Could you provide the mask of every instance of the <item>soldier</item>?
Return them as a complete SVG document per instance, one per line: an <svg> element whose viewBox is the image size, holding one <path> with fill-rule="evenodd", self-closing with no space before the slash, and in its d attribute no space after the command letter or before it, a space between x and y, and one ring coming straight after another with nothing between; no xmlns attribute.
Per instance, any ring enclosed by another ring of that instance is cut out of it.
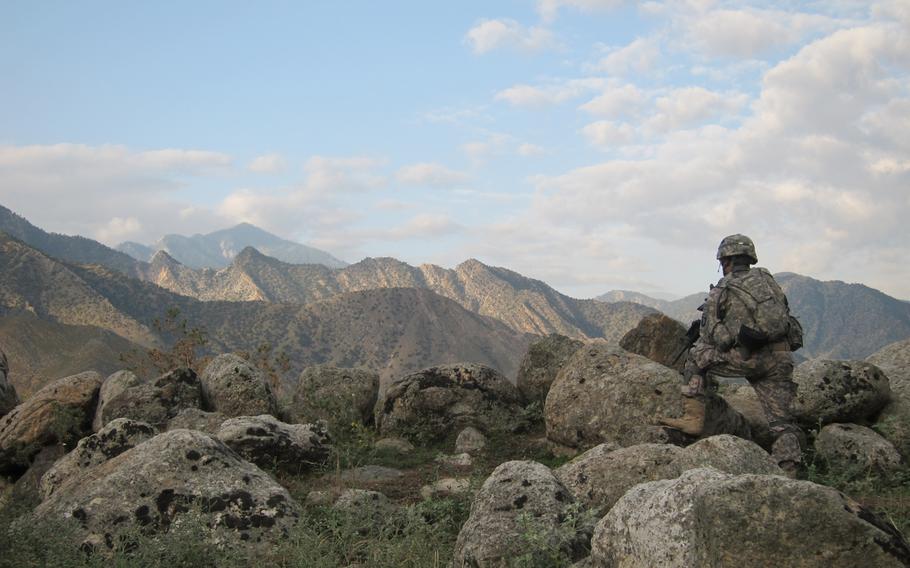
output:
<svg viewBox="0 0 910 568"><path fill-rule="evenodd" d="M800 348L802 341L800 325L790 315L786 297L767 269L750 266L758 262L753 242L747 236L736 234L723 239L716 254L725 275L711 290L701 310L700 335L688 352L684 374L687 383L682 387L684 416L677 419L663 418L660 422L694 436L701 435L705 422L706 397L717 389L713 376L745 377L756 391L768 420L773 437L772 456L789 475L794 476L802 462L803 431L796 424L791 411L791 405L796 393L796 386L792 379L793 361L790 348Z"/></svg>

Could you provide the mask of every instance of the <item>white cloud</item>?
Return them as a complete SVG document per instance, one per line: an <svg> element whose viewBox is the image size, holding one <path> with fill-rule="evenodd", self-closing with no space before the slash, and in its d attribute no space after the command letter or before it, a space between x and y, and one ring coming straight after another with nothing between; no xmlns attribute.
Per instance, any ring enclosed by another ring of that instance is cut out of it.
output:
<svg viewBox="0 0 910 568"><path fill-rule="evenodd" d="M463 226L452 220L448 215L425 213L414 216L402 225L380 232L372 233L371 237L382 240L404 240L442 236L455 234L464 230Z"/></svg>
<svg viewBox="0 0 910 568"><path fill-rule="evenodd" d="M140 233L142 226L139 220L135 217L129 217L125 218L119 217L114 217L105 225L98 229L95 233L95 238L103 242L118 243L132 238Z"/></svg>
<svg viewBox="0 0 910 568"><path fill-rule="evenodd" d="M656 112L646 123L646 129L654 131L663 132L676 129L692 127L707 120L722 117L729 114L738 113L749 101L748 97L741 93L721 93L710 91L702 87L685 87L673 90L664 96L657 98L655 102Z"/></svg>
<svg viewBox="0 0 910 568"><path fill-rule="evenodd" d="M500 133L494 133L489 135L484 140L475 140L461 145L460 149L471 161L475 166L479 165L496 156L506 154L512 140L510 136Z"/></svg>
<svg viewBox="0 0 910 568"><path fill-rule="evenodd" d="M464 183L468 180L468 176L462 172L452 170L440 164L434 163L419 163L400 168L396 175L396 179L403 184L443 188L456 186Z"/></svg>
<svg viewBox="0 0 910 568"><path fill-rule="evenodd" d="M631 72L638 73L646 73L652 70L661 57L661 50L659 40L656 36L646 38L637 38L628 45L621 47L606 47L607 54L596 63L590 66L591 71L602 72L621 76Z"/></svg>
<svg viewBox="0 0 910 568"><path fill-rule="evenodd" d="M287 166L285 159L279 154L269 154L256 157L251 162L248 167L250 171L258 173L277 173L283 171Z"/></svg>
<svg viewBox="0 0 910 568"><path fill-rule="evenodd" d="M510 49L528 52L534 52L554 48L557 44L552 32L547 29L539 27L526 27L511 19L501 19L497 20L482 20L466 33L464 40L471 48L474 53L480 55L498 49Z"/></svg>
<svg viewBox="0 0 910 568"><path fill-rule="evenodd" d="M599 121L587 125L582 129L582 133L589 142L594 145L607 147L622 146L631 143L635 137L635 129L627 124L619 124L609 121Z"/></svg>
<svg viewBox="0 0 910 568"><path fill-rule="evenodd" d="M563 103L606 87L606 83L603 79L595 78L587 78L564 81L555 81L539 86L523 85L516 85L498 92L494 99L505 101L515 106L534 107L541 107Z"/></svg>
<svg viewBox="0 0 910 568"><path fill-rule="evenodd" d="M597 116L608 118L619 118L633 113L647 103L648 96L632 83L620 86L616 86L605 89L602 93L590 101L582 105L580 109Z"/></svg>

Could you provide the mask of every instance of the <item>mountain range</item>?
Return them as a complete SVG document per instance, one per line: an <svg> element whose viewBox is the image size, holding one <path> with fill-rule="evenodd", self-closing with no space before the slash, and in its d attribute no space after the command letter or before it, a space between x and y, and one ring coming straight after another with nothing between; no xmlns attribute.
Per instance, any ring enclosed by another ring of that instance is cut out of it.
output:
<svg viewBox="0 0 910 568"><path fill-rule="evenodd" d="M613 291L593 300L572 299L538 280L470 258L452 270L429 264L412 266L392 258L369 258L343 268L283 262L249 246L242 249L222 268L192 268L161 249L144 262L86 238L47 233L0 206L0 342L10 358L13 383L26 394L51 379L92 368L105 373L120 367L119 354L158 346L168 340L151 323L174 306L190 324L208 330L208 352L255 351L263 343L290 357L290 379L306 366L319 363L376 368L384 380L429 365L462 361L485 362L512 376L529 342L542 334L557 333L581 339L595 338L618 339L645 315L660 310L685 323L698 316L695 310L707 294L697 293L675 301L660 300L632 291ZM910 337L910 305L863 285L821 281L790 273L776 274L806 332L805 357L862 358L891 342Z"/></svg>
<svg viewBox="0 0 910 568"><path fill-rule="evenodd" d="M118 366L112 359L126 348L159 346L165 339L150 324L170 308L177 308L188 323L207 329L210 353L234 351L254 352L263 343L288 356L291 366L288 376L292 379L306 366L324 362L342 366L367 366L378 370L383 380L433 364L466 360L488 364L512 374L533 336L513 330L500 321L469 312L455 302L423 289L391 288L345 293L305 305L261 302L198 301L99 265L77 265L54 259L5 234L0 236L0 326L15 330L17 321L41 320L26 330L30 338L11 341L0 335L11 360L11 382L28 392L50 379L91 368L107 369ZM92 328L98 337L117 338L108 350L96 350L97 359L66 362L66 353L58 350L59 337L73 338L74 328Z"/></svg>
<svg viewBox="0 0 910 568"><path fill-rule="evenodd" d="M617 340L653 309L627 302L610 303L573 299L558 292L544 283L503 268L488 266L474 259L463 262L452 270L429 264L414 267L392 258L370 258L336 271L319 265L292 265L264 255L249 246L241 252L228 267L220 271L191 269L161 251L152 259L146 278L165 289L206 301L258 301L305 304L346 293L382 288L407 288L426 289L456 302L466 310L498 319L516 331L537 334L558 333L579 339L598 337Z"/></svg>
<svg viewBox="0 0 910 568"><path fill-rule="evenodd" d="M206 234L196 234L190 237L174 234L166 235L155 243L149 246L133 242L124 242L117 246L117 250L127 254L140 261L150 261L158 251L163 251L182 264L194 268L222 268L228 266L236 255L247 247L253 247L267 255L289 263L298 264L318 264L333 268L342 268L348 264L324 251L298 243L282 239L248 223L242 223L233 227Z"/></svg>

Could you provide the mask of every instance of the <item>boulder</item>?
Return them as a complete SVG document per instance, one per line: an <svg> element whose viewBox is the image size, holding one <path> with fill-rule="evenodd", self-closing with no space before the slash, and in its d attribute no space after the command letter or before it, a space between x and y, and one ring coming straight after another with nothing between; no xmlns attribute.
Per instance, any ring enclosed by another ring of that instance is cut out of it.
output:
<svg viewBox="0 0 910 568"><path fill-rule="evenodd" d="M202 404L200 383L196 374L192 369L184 368L171 371L151 381L128 387L108 401L102 411L101 422L102 426L117 418L126 418L147 423L160 430L165 430L168 421L185 408L198 408Z"/></svg>
<svg viewBox="0 0 910 568"><path fill-rule="evenodd" d="M348 484L357 485L371 485L385 483L401 479L404 475L403 471L393 468L376 465L367 465L351 469L341 472L339 476L340 480Z"/></svg>
<svg viewBox="0 0 910 568"><path fill-rule="evenodd" d="M889 380L889 385L894 397L910 402L910 338L887 345L872 355L866 358L866 362L873 364L882 370L887 376Z"/></svg>
<svg viewBox="0 0 910 568"><path fill-rule="evenodd" d="M543 405L550 387L557 374L573 354L585 344L581 341L558 334L551 334L530 344L527 352L520 363L516 378L516 384L521 394L526 402L538 402Z"/></svg>
<svg viewBox="0 0 910 568"><path fill-rule="evenodd" d="M563 446L586 449L604 442L613 442L623 446L652 442L663 443L669 441L667 430L657 425L660 417L680 417L683 413L680 391L681 375L675 371L639 355L633 354L602 341L596 341L586 345L575 353L558 374L547 396L544 411L548 439Z"/></svg>
<svg viewBox="0 0 910 568"><path fill-rule="evenodd" d="M814 483L767 475L731 475L709 468L689 470L676 479L650 482L631 488L598 523L592 541L591 567L686 568L697 566L735 566L744 568L774 566L796 566L808 568L852 568L857 566L900 567L910 563L910 547L899 531L838 491Z"/></svg>
<svg viewBox="0 0 910 568"><path fill-rule="evenodd" d="M126 370L122 370L109 375L102 383L99 394L98 401L92 425L93 431L98 432L104 425L104 410L109 402L128 388L139 385L141 381L137 377L133 372Z"/></svg>
<svg viewBox="0 0 910 568"><path fill-rule="evenodd" d="M325 463L331 449L329 435L325 423L307 424L286 424L269 415L265 415L230 418L222 424L217 434L217 438L246 459L261 467L269 469L279 469L292 473L298 473Z"/></svg>
<svg viewBox="0 0 910 568"><path fill-rule="evenodd" d="M263 414L278 415L277 400L261 371L239 356L229 353L217 356L206 366L200 377L204 409L219 412L229 417L246 416L254 416Z"/></svg>
<svg viewBox="0 0 910 568"><path fill-rule="evenodd" d="M60 379L48 384L0 419L0 474L21 475L28 467L31 459L45 446L57 444L71 444L89 433L102 378L97 372L87 372Z"/></svg>
<svg viewBox="0 0 910 568"><path fill-rule="evenodd" d="M301 423L325 420L334 431L340 427L348 428L355 422L367 425L373 423L373 411L377 400L379 388L379 374L363 368L353 369L336 367L328 365L319 365L306 368L301 374L293 393L292 399L286 411L292 421Z"/></svg>
<svg viewBox="0 0 910 568"><path fill-rule="evenodd" d="M19 399L14 387L9 381L9 366L7 358L4 352L0 351L0 418L15 408L19 403Z"/></svg>
<svg viewBox="0 0 910 568"><path fill-rule="evenodd" d="M473 427L469 426L461 431L456 438L455 450L459 453L477 453L481 451L486 447L487 439L480 431Z"/></svg>
<svg viewBox="0 0 910 568"><path fill-rule="evenodd" d="M910 339L889 344L865 360L877 366L887 375L892 393L892 399L879 415L876 428L887 440L891 442L906 459L910 459Z"/></svg>
<svg viewBox="0 0 910 568"><path fill-rule="evenodd" d="M66 455L66 449L60 445L49 445L42 448L32 459L32 463L27 471L15 481L10 494L10 501L15 504L21 509L33 509L42 501L41 481L46 473L54 467L55 463Z"/></svg>
<svg viewBox="0 0 910 568"><path fill-rule="evenodd" d="M415 442L439 441L454 435L467 426L474 426L486 432L514 432L526 427L520 403L520 393L500 372L483 365L467 363L428 368L393 380L380 395L375 408L376 427L382 435L400 436Z"/></svg>
<svg viewBox="0 0 910 568"><path fill-rule="evenodd" d="M345 515L349 521L354 523L357 530L363 534L383 527L396 517L398 509L384 494L374 491L358 489L348 489L341 493L331 508Z"/></svg>
<svg viewBox="0 0 910 568"><path fill-rule="evenodd" d="M459 468L463 468L472 467L474 462L472 456L467 453L459 453L461 454L449 455L438 455L435 459L436 462L446 467Z"/></svg>
<svg viewBox="0 0 910 568"><path fill-rule="evenodd" d="M644 444L621 448L610 442L596 446L555 470L555 476L571 491L575 498L587 508L593 510L600 516L606 513L621 496L630 488L644 482L675 477L680 473L671 465L676 457L683 452L682 448L667 444Z"/></svg>
<svg viewBox="0 0 910 568"><path fill-rule="evenodd" d="M872 364L862 361L840 361L815 359L808 361L800 365L794 370L793 377L798 386L797 397L794 406L794 414L805 426L810 428L834 422L847 422L868 423L875 420L878 414L890 399L891 395L888 378L879 368Z"/></svg>
<svg viewBox="0 0 910 568"><path fill-rule="evenodd" d="M165 532L185 515L200 514L212 542L235 546L254 546L260 542L273 542L285 537L299 517L301 509L284 488L256 466L242 459L220 441L198 431L174 430L158 435L98 465L83 470L68 483L65 491L56 491L41 504L27 521L37 523L60 522L68 525L75 545L108 548L138 530L146 534Z"/></svg>
<svg viewBox="0 0 910 568"><path fill-rule="evenodd" d="M511 461L502 464L495 469L474 497L469 518L463 525L456 541L453 566L508 567L515 558L536 551L528 550L528 542L521 537L530 532L551 551L559 551L573 560L579 560L586 552L586 545L589 534L568 530L565 525L577 511L574 497L546 466L532 461ZM536 562L527 565L542 565L543 558L535 558Z"/></svg>
<svg viewBox="0 0 910 568"><path fill-rule="evenodd" d="M167 426L167 430L180 429L184 429L197 430L215 436L220 429L222 424L228 419L225 415L218 412L209 412L196 408L184 408L168 421Z"/></svg>
<svg viewBox="0 0 910 568"><path fill-rule="evenodd" d="M769 454L754 443L732 435L719 435L703 439L685 448L662 444L644 444L617 449L609 444L603 444L588 451L556 470L555 474L573 493L577 500L600 514L605 514L627 490L641 483L662 479L671 479L690 469L712 467L724 472L734 474L750 473L784 475Z"/></svg>
<svg viewBox="0 0 910 568"><path fill-rule="evenodd" d="M824 461L829 470L855 476L871 473L880 475L893 473L900 468L901 456L892 444L870 428L854 424L832 423L822 428L815 440L816 455Z"/></svg>
<svg viewBox="0 0 910 568"><path fill-rule="evenodd" d="M753 387L746 385L724 385L722 396L729 406L742 415L749 427L751 439L770 452L774 441L764 409Z"/></svg>
<svg viewBox="0 0 910 568"><path fill-rule="evenodd" d="M640 355L682 373L684 368L687 352L690 345L686 335L686 329L677 321L663 314L658 313L648 315L641 319L638 325L626 333L620 341L620 346L627 351Z"/></svg>
<svg viewBox="0 0 910 568"><path fill-rule="evenodd" d="M454 495L460 495L466 493L470 490L471 484L470 479L462 478L442 478L430 484L422 486L420 492L421 497L426 500L442 498Z"/></svg>
<svg viewBox="0 0 910 568"><path fill-rule="evenodd" d="M392 438L383 438L376 441L373 448L378 451L404 455L411 453L415 450L415 446L408 441L401 438L390 437Z"/></svg>
<svg viewBox="0 0 910 568"><path fill-rule="evenodd" d="M158 432L150 425L124 418L118 418L108 423L98 432L80 440L75 449L58 460L41 478L40 489L41 498L45 499L71 480L77 479L82 471L100 464L155 436Z"/></svg>

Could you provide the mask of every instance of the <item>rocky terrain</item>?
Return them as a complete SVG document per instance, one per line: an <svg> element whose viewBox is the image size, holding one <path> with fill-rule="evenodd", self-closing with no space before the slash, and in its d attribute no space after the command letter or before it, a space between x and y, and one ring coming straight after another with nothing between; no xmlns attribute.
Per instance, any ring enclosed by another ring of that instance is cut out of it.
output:
<svg viewBox="0 0 910 568"><path fill-rule="evenodd" d="M856 360L822 360L802 363L796 372L801 420L812 425L805 469L797 480L785 476L760 443L762 425L750 409L747 390L724 392L727 419L698 440L655 426L655 417L682 412L669 395L682 379L675 370L601 340L579 344L553 336L529 347L521 368L531 377L556 376L549 385L538 379L529 399L499 371L481 364L455 363L398 375L382 387L375 372L326 366L305 369L292 400L274 397L264 371L234 354L221 354L200 374L181 368L154 378L86 372L52 382L0 417L0 565L102 566L111 564L240 566L269 563L312 566L603 567L703 566L910 567L907 454L899 450L899 431L910 427L905 417L892 419L893 429L879 427L889 404L907 404L904 382L910 345L899 342L875 355L882 367ZM673 351L674 338L647 322L628 336L657 356ZM324 422L325 412L351 398L345 420ZM597 412L573 412L582 400ZM547 391L541 413L538 389Z"/></svg>
<svg viewBox="0 0 910 568"><path fill-rule="evenodd" d="M164 236L158 241L148 246L133 242L126 242L117 246L117 250L127 254L141 261L150 261L158 251L163 251L182 264L195 268L222 268L227 266L237 254L247 247L253 247L267 255L286 262L296 264L318 264L333 268L345 267L347 263L336 258L327 252L308 246L282 239L248 223L242 223L233 227L203 235L197 234L189 237L173 234Z"/></svg>

